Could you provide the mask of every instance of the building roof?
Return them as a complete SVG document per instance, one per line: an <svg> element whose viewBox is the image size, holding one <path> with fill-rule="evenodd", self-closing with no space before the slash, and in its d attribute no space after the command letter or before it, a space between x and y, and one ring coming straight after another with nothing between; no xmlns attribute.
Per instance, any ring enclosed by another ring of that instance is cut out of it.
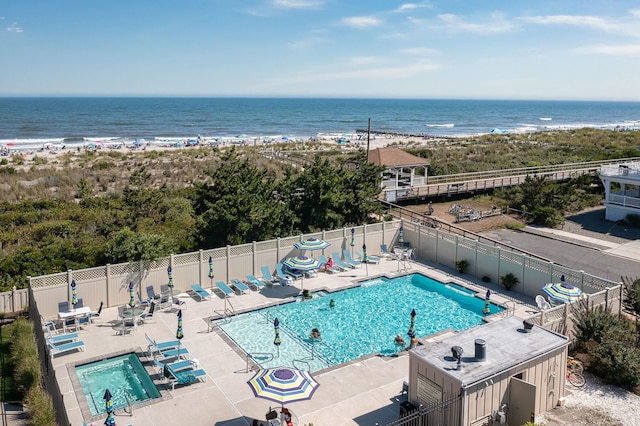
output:
<svg viewBox="0 0 640 426"><path fill-rule="evenodd" d="M369 151L368 158L369 162L378 165L390 167L428 166L429 162L426 159L412 155L398 148L387 147L385 148L379 148Z"/></svg>
<svg viewBox="0 0 640 426"><path fill-rule="evenodd" d="M465 387L490 378L517 365L531 360L569 344L567 337L541 327L535 324L529 333L524 332L523 319L513 316L469 329L438 341L419 346L409 352L412 359L417 358L438 369ZM486 357L485 361L477 361L475 357L475 339L485 340ZM460 346L463 350L461 370L456 370L457 362L452 355L452 346Z"/></svg>

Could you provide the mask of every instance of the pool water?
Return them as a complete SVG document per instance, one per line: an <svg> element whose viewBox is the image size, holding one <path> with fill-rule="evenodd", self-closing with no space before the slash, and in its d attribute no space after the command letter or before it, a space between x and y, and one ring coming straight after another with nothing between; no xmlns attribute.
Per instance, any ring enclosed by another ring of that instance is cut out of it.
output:
<svg viewBox="0 0 640 426"><path fill-rule="evenodd" d="M109 389L113 397L113 409L127 407L130 400L132 404L161 396L149 375L135 353L124 355L82 365L76 366L76 373L90 409L92 417L106 412L104 396L106 389Z"/></svg>
<svg viewBox="0 0 640 426"><path fill-rule="evenodd" d="M413 274L392 279L380 278L365 282L361 286L316 297L302 302L293 302L216 321L220 328L246 352L252 355L264 369L282 365L316 371L372 354L392 355L403 348L395 346L394 336L401 334L408 343L407 332L410 326L410 312L416 310L415 330L419 338L450 329L459 331L483 324L485 299L474 296L474 291L465 292L456 286L447 285L420 274ZM272 343L275 337L273 322L277 316L279 322L281 345L277 347ZM314 342L308 337L313 328L318 328L322 336L321 342ZM502 307L490 304L491 314L503 311ZM330 299L334 299L334 308L329 307Z"/></svg>

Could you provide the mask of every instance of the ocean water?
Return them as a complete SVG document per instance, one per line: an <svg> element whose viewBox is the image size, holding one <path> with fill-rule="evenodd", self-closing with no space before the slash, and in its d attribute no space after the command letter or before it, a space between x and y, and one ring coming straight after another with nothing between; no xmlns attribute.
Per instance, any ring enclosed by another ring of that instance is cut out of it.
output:
<svg viewBox="0 0 640 426"><path fill-rule="evenodd" d="M201 140L230 139L295 140L316 138L355 137L356 130L367 129L369 118L372 130L430 136L461 136L483 134L492 132L517 133L588 127L608 129L640 129L640 102L519 101L495 100L441 100L258 98L0 98L0 146L37 148L49 144L64 145L144 140L151 143L172 143L197 139L201 134Z"/></svg>

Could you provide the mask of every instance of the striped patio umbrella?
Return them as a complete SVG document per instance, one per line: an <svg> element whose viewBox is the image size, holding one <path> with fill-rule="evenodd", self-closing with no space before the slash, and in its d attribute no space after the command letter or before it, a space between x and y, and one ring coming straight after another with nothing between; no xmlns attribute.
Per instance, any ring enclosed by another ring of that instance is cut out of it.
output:
<svg viewBox="0 0 640 426"><path fill-rule="evenodd" d="M319 261L310 257L302 256L298 256L294 257L288 258L282 263L287 267L294 270L303 271L301 272L315 270L319 269L321 265ZM304 282L304 272L302 276L301 286L301 290L303 290Z"/></svg>
<svg viewBox="0 0 640 426"><path fill-rule="evenodd" d="M279 325L279 321L277 317L274 320L274 331L275 333L274 344L277 348L278 352L278 358L279 356L279 347L281 344L280 334Z"/></svg>
<svg viewBox="0 0 640 426"><path fill-rule="evenodd" d="M319 385L309 372L282 367L277 368L267 369L258 371L254 377L247 382L253 391L255 396L280 403L284 407L284 403L288 403L310 399Z"/></svg>
<svg viewBox="0 0 640 426"><path fill-rule="evenodd" d="M578 288L564 282L559 283L547 283L542 289L543 293L544 292L550 297L561 302L571 302L576 301L582 298L582 291Z"/></svg>
<svg viewBox="0 0 640 426"><path fill-rule="evenodd" d="M316 250L322 250L330 246L330 244L324 240L318 239L312 237L305 240L300 241L295 243L294 247L300 250L307 250L311 251Z"/></svg>
<svg viewBox="0 0 640 426"><path fill-rule="evenodd" d="M482 312L486 315L490 314L490 299L491 293L489 289L488 289L486 293L485 300L485 305Z"/></svg>
<svg viewBox="0 0 640 426"><path fill-rule="evenodd" d="M135 298L135 296L134 285L132 281L130 281L129 286L129 294L130 296L129 305L132 309L134 308L136 303Z"/></svg>
<svg viewBox="0 0 640 426"><path fill-rule="evenodd" d="M399 229L398 241L401 243L405 242L404 241L404 230L402 225Z"/></svg>
<svg viewBox="0 0 640 426"><path fill-rule="evenodd" d="M112 395L108 388L107 388L103 397L105 401L105 405L107 414L107 417L104 423L107 426L115 426L114 410L113 406Z"/></svg>
<svg viewBox="0 0 640 426"><path fill-rule="evenodd" d="M351 251L351 255L353 258L353 248L355 245L355 230L353 227L351 230L351 239L350 243Z"/></svg>
<svg viewBox="0 0 640 426"><path fill-rule="evenodd" d="M408 336L412 339L416 337L415 324L415 318L417 314L416 313L415 309L412 309L411 316L411 320L410 327L407 333Z"/></svg>
<svg viewBox="0 0 640 426"><path fill-rule="evenodd" d="M77 291L76 284L75 280L72 280L71 284L72 294L72 298L71 303L73 307L74 310L75 308L75 307L78 303Z"/></svg>
<svg viewBox="0 0 640 426"><path fill-rule="evenodd" d="M210 255L208 262L209 269L208 276L210 278L211 282L211 288L213 284L212 284L214 276L213 267L213 261L211 256Z"/></svg>
<svg viewBox="0 0 640 426"><path fill-rule="evenodd" d="M179 342L178 349L178 359L180 355L180 342L183 337L184 337L183 332L183 326L182 313L181 309L179 309L177 314L178 320L177 324L176 337L177 338Z"/></svg>
<svg viewBox="0 0 640 426"><path fill-rule="evenodd" d="M174 284L172 274L172 266L170 265L169 264L167 268L168 280L168 285L170 289L172 289L174 288Z"/></svg>

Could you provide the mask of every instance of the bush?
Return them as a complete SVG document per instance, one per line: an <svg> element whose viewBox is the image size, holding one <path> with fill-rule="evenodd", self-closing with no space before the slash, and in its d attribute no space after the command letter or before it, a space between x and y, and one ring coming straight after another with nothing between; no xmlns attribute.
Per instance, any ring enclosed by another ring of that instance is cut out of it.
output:
<svg viewBox="0 0 640 426"><path fill-rule="evenodd" d="M469 262L466 260L462 259L460 260L455 262L455 265L458 271L463 274L466 273L467 270L469 266Z"/></svg>
<svg viewBox="0 0 640 426"><path fill-rule="evenodd" d="M574 330L577 341L577 350L583 349L587 351L596 344L602 343L605 337L617 322L616 318L612 316L610 310L602 307L593 308L589 307L587 299L580 301L575 308L572 308L575 320L575 326Z"/></svg>
<svg viewBox="0 0 640 426"><path fill-rule="evenodd" d="M32 389L27 395L24 401L25 405L29 407L28 414L31 420L31 424L34 426L56 426L55 411L51 398L45 391L38 386Z"/></svg>
<svg viewBox="0 0 640 426"><path fill-rule="evenodd" d="M624 324L617 324L609 330L603 341L600 345L594 346L590 352L591 358L590 367L592 371L609 383L631 390L636 386L640 384L640 353L635 346L633 332Z"/></svg>
<svg viewBox="0 0 640 426"><path fill-rule="evenodd" d="M511 288L516 286L519 282L519 280L513 273L509 273L500 277L501 283L505 288L507 290L511 290Z"/></svg>
<svg viewBox="0 0 640 426"><path fill-rule="evenodd" d="M34 338L33 324L25 318L18 318L10 327L11 338L10 357L10 362L13 367L13 376L16 387L23 397L32 389L38 385L40 379L41 371L40 362L37 349Z"/></svg>

